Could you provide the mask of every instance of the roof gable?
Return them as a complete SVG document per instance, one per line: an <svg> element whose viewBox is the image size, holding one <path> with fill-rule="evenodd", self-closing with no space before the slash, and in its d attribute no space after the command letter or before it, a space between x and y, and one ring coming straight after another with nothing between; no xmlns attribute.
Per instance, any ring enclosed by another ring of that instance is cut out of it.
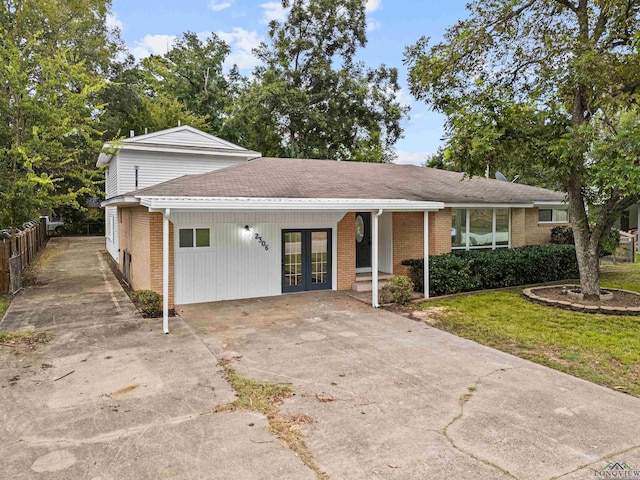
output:
<svg viewBox="0 0 640 480"><path fill-rule="evenodd" d="M143 143L149 146L153 145L162 146L187 147L209 149L220 149L240 151L246 151L247 149L187 125L185 125L124 139L122 143L129 145L139 143Z"/></svg>

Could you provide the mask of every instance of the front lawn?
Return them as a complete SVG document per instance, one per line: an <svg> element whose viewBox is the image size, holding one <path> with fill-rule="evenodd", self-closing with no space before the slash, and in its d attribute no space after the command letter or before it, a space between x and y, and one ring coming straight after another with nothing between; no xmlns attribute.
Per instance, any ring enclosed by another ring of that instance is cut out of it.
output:
<svg viewBox="0 0 640 480"><path fill-rule="evenodd" d="M583 314L541 306L525 301L521 296L521 288L503 291L483 293L421 303L418 308L441 307L432 310L436 321L436 327L460 336L614 389L640 397L640 317ZM640 263L603 267L602 285L640 291Z"/></svg>

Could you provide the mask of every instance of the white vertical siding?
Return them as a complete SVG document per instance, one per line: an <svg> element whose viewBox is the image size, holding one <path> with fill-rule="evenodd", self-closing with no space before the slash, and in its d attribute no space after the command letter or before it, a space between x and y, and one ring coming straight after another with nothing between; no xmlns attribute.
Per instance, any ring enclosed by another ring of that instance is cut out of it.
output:
<svg viewBox="0 0 640 480"><path fill-rule="evenodd" d="M171 220L174 224L175 238L175 303L180 304L280 295L281 291L281 279L282 259L281 252L282 230L290 228L330 228L336 231L338 220L345 214L296 212L287 213L201 212L171 212ZM179 228L209 228L211 247L179 249ZM268 251L255 240L255 233L259 233L269 246ZM332 244L332 254L335 258L336 245ZM244 230L245 225L251 226L251 233Z"/></svg>
<svg viewBox="0 0 640 480"><path fill-rule="evenodd" d="M118 159L116 155L111 161L107 167L106 173L105 184L105 191L107 199L113 197L117 195L117 191L118 183L117 179L118 163Z"/></svg>
<svg viewBox="0 0 640 480"><path fill-rule="evenodd" d="M392 235L392 212L385 212L380 216L379 223L379 270L388 273L393 273L393 255L392 248L393 244Z"/></svg>
<svg viewBox="0 0 640 480"><path fill-rule="evenodd" d="M109 254L119 263L119 228L118 211L117 207L105 207L105 221L106 227L105 231L106 243L106 248Z"/></svg>
<svg viewBox="0 0 640 480"><path fill-rule="evenodd" d="M117 194L119 195L135 191L135 167L138 166L138 189L149 187L184 175L199 174L208 172L245 162L245 160L229 157L219 156L176 154L145 152L123 151L118 155L118 175Z"/></svg>

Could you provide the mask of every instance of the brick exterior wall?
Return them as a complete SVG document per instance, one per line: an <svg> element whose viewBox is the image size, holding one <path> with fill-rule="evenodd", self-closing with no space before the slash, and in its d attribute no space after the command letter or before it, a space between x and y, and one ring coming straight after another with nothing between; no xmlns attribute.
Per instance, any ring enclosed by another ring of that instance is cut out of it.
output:
<svg viewBox="0 0 640 480"><path fill-rule="evenodd" d="M451 232L452 212L451 208L446 208L443 210L429 213L429 255L431 256L445 254L451 252ZM422 253L419 257L423 257Z"/></svg>
<svg viewBox="0 0 640 480"><path fill-rule="evenodd" d="M512 248L524 246L526 245L526 208L511 208L511 239L510 243Z"/></svg>
<svg viewBox="0 0 640 480"><path fill-rule="evenodd" d="M424 216L423 212L393 212L392 226L393 236L393 274L398 275L404 275L408 274L409 269L401 264L402 260L417 258L422 258L424 254Z"/></svg>
<svg viewBox="0 0 640 480"><path fill-rule="evenodd" d="M162 294L163 270L162 260L163 256L163 216L160 212L149 213L150 221L150 257L151 261L150 268L150 289ZM173 224L169 221L169 303L170 307L174 307L174 231Z"/></svg>
<svg viewBox="0 0 640 480"><path fill-rule="evenodd" d="M131 266L130 281L131 287L135 290L145 290L150 289L150 272L149 268L150 256L150 251L149 247L150 243L149 218L148 209L143 207L119 208L119 228L120 244L119 261L120 269L122 272L124 251L127 250L131 255Z"/></svg>
<svg viewBox="0 0 640 480"><path fill-rule="evenodd" d="M525 245L533 245L546 244L550 242L551 231L555 226L562 225L568 225L565 223L549 223L539 224L538 221L539 216L538 207L526 209L525 220Z"/></svg>
<svg viewBox="0 0 640 480"><path fill-rule="evenodd" d="M356 279L355 264L356 266L355 212L348 212L338 224L337 233L337 264L338 268L337 277L337 290L350 290Z"/></svg>
<svg viewBox="0 0 640 480"><path fill-rule="evenodd" d="M408 275L409 268L400 264L403 260L424 257L424 212L393 212L393 275ZM447 208L443 210L429 213L429 255L433 256L451 252L451 209Z"/></svg>
<svg viewBox="0 0 640 480"><path fill-rule="evenodd" d="M162 213L150 213L146 207L130 207L120 209L120 267L122 271L123 261L123 252L126 248L131 254L131 287L135 290L153 290L162 295ZM171 308L174 304L173 243L173 224L169 223L169 302Z"/></svg>

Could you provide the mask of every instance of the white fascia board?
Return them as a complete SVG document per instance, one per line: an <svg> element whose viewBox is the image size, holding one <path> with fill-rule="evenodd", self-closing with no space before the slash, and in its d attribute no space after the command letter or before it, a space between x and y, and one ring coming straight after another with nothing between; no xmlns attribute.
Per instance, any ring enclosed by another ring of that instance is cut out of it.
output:
<svg viewBox="0 0 640 480"><path fill-rule="evenodd" d="M204 155L212 155L243 158L250 159L260 158L261 154L257 152L246 150L239 150L235 151L231 149L227 150L212 150L204 148L186 148L167 146L156 145L152 146L131 144L121 144L121 150L129 150L155 152L170 153L178 153Z"/></svg>
<svg viewBox="0 0 640 480"><path fill-rule="evenodd" d="M566 208L568 207L568 203L563 201L534 201L533 204L535 206L556 207Z"/></svg>
<svg viewBox="0 0 640 480"><path fill-rule="evenodd" d="M445 207L452 208L475 208L479 209L486 208L530 208L534 207L534 202L530 203L444 203Z"/></svg>
<svg viewBox="0 0 640 480"><path fill-rule="evenodd" d="M139 196L140 204L154 210L159 209L200 210L243 210L266 211L294 210L301 211L369 211L380 210L403 211L434 211L443 209L445 205L441 202L426 202L402 200L378 199L340 199L296 198L265 198L243 197L236 198L226 197L159 197Z"/></svg>
<svg viewBox="0 0 640 480"><path fill-rule="evenodd" d="M116 196L118 197L113 197L102 202L100 206L103 208L109 206L131 206L135 205L140 204L140 200L136 197L132 196Z"/></svg>

